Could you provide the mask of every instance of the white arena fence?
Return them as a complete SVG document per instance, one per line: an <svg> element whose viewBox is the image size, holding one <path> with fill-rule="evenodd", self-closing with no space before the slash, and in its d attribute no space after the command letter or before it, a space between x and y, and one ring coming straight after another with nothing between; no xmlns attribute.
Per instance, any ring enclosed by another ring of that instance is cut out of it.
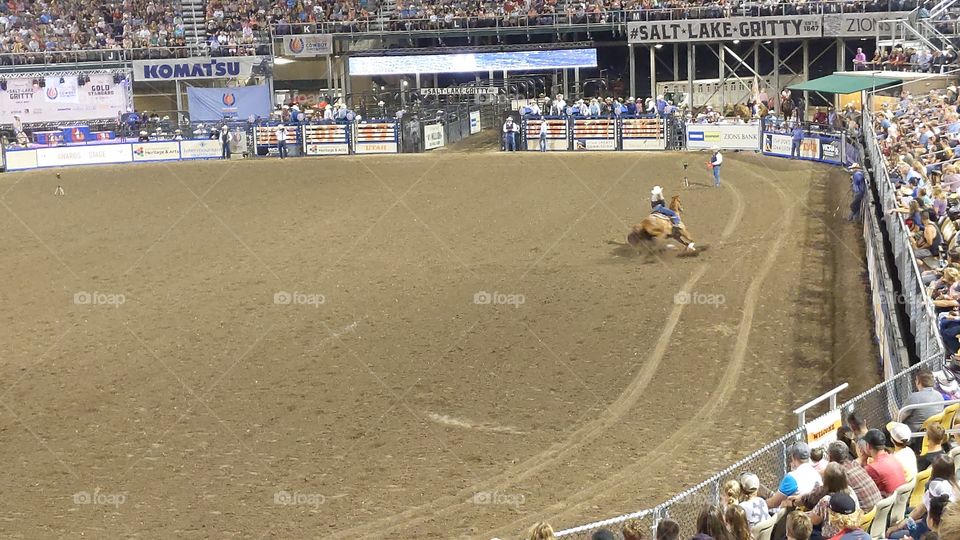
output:
<svg viewBox="0 0 960 540"><path fill-rule="evenodd" d="M876 336L885 381L802 426L787 433L700 483L656 506L631 513L558 531L557 537L588 540L595 531L604 528L611 530L617 538L622 538L620 529L627 521L636 521L655 537L656 526L666 518L679 522L682 537L691 537L696 531L696 519L705 504L719 503L723 483L746 472L757 474L763 487L774 490L788 470L787 450L796 441L825 442L817 437L825 433L834 433L842 418L854 411L870 426L882 426L894 417L913 389L914 373L920 369L940 370L943 366L944 350L936 329L936 318L927 318L929 300L921 286L908 293L907 302L917 302L908 312L911 317L918 316L920 320L911 320L911 326L922 333L916 339L916 353L922 360L911 367L896 315L896 295L886 265L887 249L881 228L887 226L893 249L902 248L903 239L895 241L892 235L906 232L901 221L886 218L887 206L881 201L874 201L872 192L868 190L864 205L864 234ZM802 158L836 164L868 161L873 167L865 166L869 184L875 185L882 198L893 188L879 155L879 148L871 131L865 131L866 151L860 140L841 134L834 136L807 136L818 140L802 142ZM905 289L914 285L906 281L919 277L912 262L912 253L895 251L897 267ZM781 146L767 135L779 137L784 135L766 132L763 153L769 155L783 155ZM833 154L835 148L824 153L824 143L833 147L839 138L841 157L838 162ZM876 178L870 178L869 170L876 170Z"/></svg>

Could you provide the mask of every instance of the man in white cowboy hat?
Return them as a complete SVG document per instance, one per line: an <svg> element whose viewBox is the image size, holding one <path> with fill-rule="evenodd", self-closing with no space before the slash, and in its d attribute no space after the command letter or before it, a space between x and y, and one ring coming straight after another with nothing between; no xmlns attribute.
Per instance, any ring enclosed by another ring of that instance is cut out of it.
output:
<svg viewBox="0 0 960 540"><path fill-rule="evenodd" d="M862 202L866 191L865 176L862 167L857 163L852 163L849 168L851 172L851 190L853 194L853 200L850 206L850 213L848 217L848 221L856 221L860 220L862 207Z"/></svg>
<svg viewBox="0 0 960 540"><path fill-rule="evenodd" d="M680 226L680 218L678 214L667 207L661 186L655 185L651 191L651 207L654 213L659 213L669 217L673 226L673 233L675 234L679 232Z"/></svg>
<svg viewBox="0 0 960 540"><path fill-rule="evenodd" d="M712 150L713 154L708 165L711 167L714 179L714 186L719 188L721 184L720 175L720 171L723 161L723 157L718 146L714 146Z"/></svg>
<svg viewBox="0 0 960 540"><path fill-rule="evenodd" d="M503 126L503 132L504 150L509 152L516 151L517 147L517 137L519 134L519 125L514 122L512 116L508 116Z"/></svg>

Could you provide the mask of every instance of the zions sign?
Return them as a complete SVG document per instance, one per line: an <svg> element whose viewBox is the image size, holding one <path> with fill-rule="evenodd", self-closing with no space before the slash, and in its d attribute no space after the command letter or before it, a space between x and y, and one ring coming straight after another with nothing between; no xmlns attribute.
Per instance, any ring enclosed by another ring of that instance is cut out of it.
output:
<svg viewBox="0 0 960 540"><path fill-rule="evenodd" d="M197 58L157 60L134 61L134 81L166 81L196 79L225 78L249 78L255 67L270 61L262 57L251 57L215 58L198 57Z"/></svg>

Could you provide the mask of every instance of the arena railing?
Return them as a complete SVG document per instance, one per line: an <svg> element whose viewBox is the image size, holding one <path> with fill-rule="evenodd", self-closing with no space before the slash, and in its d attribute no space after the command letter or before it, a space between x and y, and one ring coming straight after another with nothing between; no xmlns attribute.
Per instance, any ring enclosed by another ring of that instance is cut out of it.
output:
<svg viewBox="0 0 960 540"><path fill-rule="evenodd" d="M945 349L939 330L936 312L932 301L927 293L910 239L911 234L901 214L892 212L899 206L895 195L896 189L890 177L886 160L879 146L873 116L869 110L865 110L862 127L864 134L865 150L871 164L879 199L878 203L883 213L888 236L902 289L902 301L908 315L911 331L914 337L917 357L923 359L934 357L944 358Z"/></svg>
<svg viewBox="0 0 960 540"><path fill-rule="evenodd" d="M428 33L419 37L429 37L430 31L454 30L460 32L499 30L507 31L535 27L566 27L585 30L608 30L629 22L638 22L724 18L732 16L765 17L770 16L820 15L825 14L910 11L914 3L888 2L880 10L874 9L874 3L868 0L846 1L830 1L799 4L785 2L772 5L756 3L746 3L737 8L726 9L715 6L629 10L607 10L589 13L546 13L533 16L523 13L514 15L492 14L483 17L473 16L445 18L439 15L433 18L415 17L405 17L400 13L395 12L386 20L339 21L300 23L281 23L272 25L271 32L277 36L300 34L387 34Z"/></svg>
<svg viewBox="0 0 960 540"><path fill-rule="evenodd" d="M214 52L205 44L198 44L176 47L157 47L122 49L98 49L59 51L47 51L12 53L0 53L0 70L13 71L23 67L50 66L62 67L63 65L92 63L99 64L124 63L139 60L182 58L202 56L213 56L217 57L238 56L270 55L270 44L259 44L255 43L242 45L235 48L224 48Z"/></svg>

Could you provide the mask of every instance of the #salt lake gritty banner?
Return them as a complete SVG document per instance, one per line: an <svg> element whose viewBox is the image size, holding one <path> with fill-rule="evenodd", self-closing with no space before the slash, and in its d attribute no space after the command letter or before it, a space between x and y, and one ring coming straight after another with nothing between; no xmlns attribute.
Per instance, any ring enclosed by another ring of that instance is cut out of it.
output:
<svg viewBox="0 0 960 540"><path fill-rule="evenodd" d="M308 57L325 56L333 54L333 38L332 34L307 34L305 35L286 36L283 40L283 47L284 55L299 57Z"/></svg>
<svg viewBox="0 0 960 540"><path fill-rule="evenodd" d="M648 44L670 42L748 40L813 38L822 36L822 17L818 15L801 15L788 17L732 17L721 19L641 22L628 22L628 42Z"/></svg>
<svg viewBox="0 0 960 540"><path fill-rule="evenodd" d="M25 124L54 121L65 122L116 118L128 108L128 86L122 82L115 83L111 74L92 74L86 84L78 85L77 76L63 77L63 84L60 77L49 77L44 79L45 88L34 85L34 79L24 78L11 78L6 80L6 90L0 90L0 124L13 124L15 115Z"/></svg>
<svg viewBox="0 0 960 540"><path fill-rule="evenodd" d="M268 85L257 85L255 86L220 88L210 88L188 87L187 91L188 99L188 105L191 119L203 121L217 121L225 119L245 119L251 116L265 118L270 116L270 97Z"/></svg>

